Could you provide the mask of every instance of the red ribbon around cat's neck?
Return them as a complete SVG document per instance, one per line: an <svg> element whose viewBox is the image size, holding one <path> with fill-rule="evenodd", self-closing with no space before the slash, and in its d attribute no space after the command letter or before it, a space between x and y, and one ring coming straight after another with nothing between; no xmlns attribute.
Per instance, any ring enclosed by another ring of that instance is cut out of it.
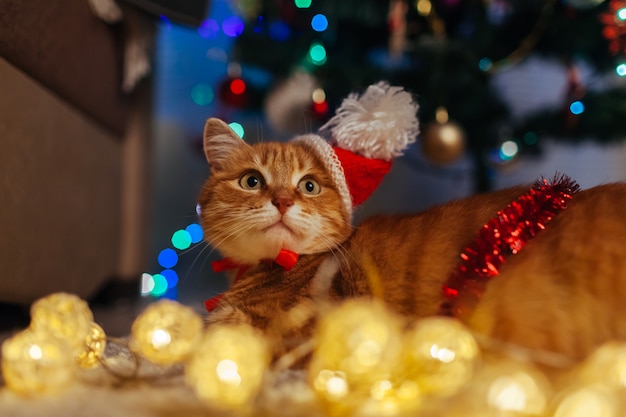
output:
<svg viewBox="0 0 626 417"><path fill-rule="evenodd" d="M440 307L440 314L461 318L467 318L475 308L486 289L488 282L500 273L500 269L509 256L519 253L530 239L546 228L546 224L566 208L574 193L579 190L579 186L567 176L557 175L550 181L544 179L537 181L528 192L520 196L481 228L475 239L467 246L461 255L461 261L443 286L443 293L445 300Z"/></svg>
<svg viewBox="0 0 626 417"><path fill-rule="evenodd" d="M235 281L238 281L252 265L248 265L239 263L230 258L226 258L212 262L212 270L217 273L236 269L238 270ZM282 248L278 255L272 262L282 267L286 271L291 270L297 262L299 255L292 251ZM222 297L222 294L205 301L205 307L209 312L214 310Z"/></svg>

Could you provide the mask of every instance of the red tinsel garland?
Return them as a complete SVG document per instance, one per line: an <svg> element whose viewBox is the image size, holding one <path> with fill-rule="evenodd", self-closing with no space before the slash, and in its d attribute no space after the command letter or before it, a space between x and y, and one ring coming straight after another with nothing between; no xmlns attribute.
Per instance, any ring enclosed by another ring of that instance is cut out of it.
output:
<svg viewBox="0 0 626 417"><path fill-rule="evenodd" d="M456 317L466 317L476 306L486 289L487 283L498 274L507 257L519 253L530 239L546 227L547 223L555 217L558 213L566 208L574 193L579 190L579 186L567 176L557 174L552 180L542 179L537 181L529 191L515 200L482 227L474 240L468 245L460 256L462 260L443 286L444 301L441 306L441 314Z"/></svg>

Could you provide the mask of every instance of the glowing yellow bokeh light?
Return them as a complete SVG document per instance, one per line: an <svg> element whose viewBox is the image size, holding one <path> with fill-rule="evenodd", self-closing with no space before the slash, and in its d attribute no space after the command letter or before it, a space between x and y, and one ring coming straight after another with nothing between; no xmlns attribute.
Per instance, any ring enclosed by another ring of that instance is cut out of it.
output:
<svg viewBox="0 0 626 417"><path fill-rule="evenodd" d="M216 372L218 377L222 382L236 386L239 386L241 383L241 376L238 371L238 365L233 360L229 359L224 359L217 364L216 368Z"/></svg>
<svg viewBox="0 0 626 417"><path fill-rule="evenodd" d="M162 348L170 344L172 340L170 333L164 329L155 329L152 333L151 342L152 346L156 349Z"/></svg>
<svg viewBox="0 0 626 417"><path fill-rule="evenodd" d="M89 333L91 324L93 321L93 314L89 308L88 304L77 296L65 293L55 293L37 300L31 307L31 322L30 326L34 331L64 340L74 355L82 351L85 339Z"/></svg>
<svg viewBox="0 0 626 417"><path fill-rule="evenodd" d="M67 386L74 379L73 356L72 351L63 340L49 336L49 334L36 331L32 329L28 329L4 341L2 345L2 355L1 364L3 377L7 387L14 392L27 395L31 394L55 392Z"/></svg>
<svg viewBox="0 0 626 417"><path fill-rule="evenodd" d="M584 361L578 372L578 377L584 384L602 384L616 388L626 388L626 343L620 342L610 342L601 346L591 355Z"/></svg>
<svg viewBox="0 0 626 417"><path fill-rule="evenodd" d="M616 417L618 414L615 396L611 394L609 390L596 386L594 387L583 387L571 390L570 392L565 393L559 402L553 415L555 417Z"/></svg>
<svg viewBox="0 0 626 417"><path fill-rule="evenodd" d="M129 344L130 348L152 362L165 365L172 364L186 360L200 340L203 326L201 317L192 309L176 302L171 300L164 299L151 304L137 317L132 326Z"/></svg>
<svg viewBox="0 0 626 417"><path fill-rule="evenodd" d="M327 371L344 375L349 390L357 389L367 393L375 382L389 378L400 358L401 322L379 303L356 300L351 300L343 304L320 320L316 336L318 345L313 355L310 368L314 376ZM333 393L324 392L327 386L313 383L316 389L322 388L321 396L336 397Z"/></svg>
<svg viewBox="0 0 626 417"><path fill-rule="evenodd" d="M260 389L264 374L269 364L270 358L269 347L265 338L249 325L215 325L208 328L203 336L199 345L190 359L185 369L185 378L188 385L192 387L198 396L213 407L227 410L239 409L252 406L255 398Z"/></svg>
<svg viewBox="0 0 626 417"><path fill-rule="evenodd" d="M92 368L98 366L100 363L100 359L103 357L106 346L106 335L103 329L96 323L92 322L90 326L89 332L85 339L83 349L77 356L76 360L79 366L83 368Z"/></svg>
<svg viewBox="0 0 626 417"><path fill-rule="evenodd" d="M432 4L430 0L417 0L416 3L416 8L419 14L423 16L427 16L431 14L432 8Z"/></svg>
<svg viewBox="0 0 626 417"><path fill-rule="evenodd" d="M407 372L419 385L424 392L447 395L455 392L467 382L472 377L476 361L479 355L479 351L476 341L466 328L459 322L453 319L438 317L422 320L413 328L406 333L404 344L404 362Z"/></svg>
<svg viewBox="0 0 626 417"><path fill-rule="evenodd" d="M312 95L312 99L314 103L318 103L318 104L322 103L326 101L326 95L325 91L321 88L317 88L313 91Z"/></svg>

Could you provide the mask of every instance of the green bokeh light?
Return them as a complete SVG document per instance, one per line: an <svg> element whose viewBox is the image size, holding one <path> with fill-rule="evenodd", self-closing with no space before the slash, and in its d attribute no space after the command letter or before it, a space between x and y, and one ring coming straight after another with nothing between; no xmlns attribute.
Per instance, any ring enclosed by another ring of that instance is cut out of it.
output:
<svg viewBox="0 0 626 417"><path fill-rule="evenodd" d="M245 133L244 130L243 126L240 123L236 122L231 122L230 124L229 122L229 127L241 138L243 139Z"/></svg>
<svg viewBox="0 0 626 417"><path fill-rule="evenodd" d="M185 230L176 230L172 236L171 240L172 244L176 249L183 250L187 249L191 246L192 240L190 233Z"/></svg>
<svg viewBox="0 0 626 417"><path fill-rule="evenodd" d="M322 44L318 43L313 43L309 50L309 55L311 62L317 65L321 65L326 62L327 56L326 50Z"/></svg>
<svg viewBox="0 0 626 417"><path fill-rule="evenodd" d="M151 292L151 295L155 296L159 296L164 295L168 288L168 283L166 278L160 274L154 274L152 277L154 281L154 286Z"/></svg>
<svg viewBox="0 0 626 417"><path fill-rule="evenodd" d="M191 89L191 98L194 103L199 106L206 106L212 103L214 99L214 93L212 89L209 85L203 83L199 83L194 85Z"/></svg>

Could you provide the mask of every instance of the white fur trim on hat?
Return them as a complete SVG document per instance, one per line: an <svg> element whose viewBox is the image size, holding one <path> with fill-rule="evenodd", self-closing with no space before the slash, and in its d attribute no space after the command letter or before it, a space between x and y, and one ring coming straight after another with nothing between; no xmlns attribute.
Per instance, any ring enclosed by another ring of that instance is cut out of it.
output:
<svg viewBox="0 0 626 417"><path fill-rule="evenodd" d="M343 168L331 145L326 140L319 136L314 134L309 134L296 137L293 141L300 141L306 144L313 149L329 171L332 179L342 200L344 207L351 218L353 208L351 195L348 188Z"/></svg>
<svg viewBox="0 0 626 417"><path fill-rule="evenodd" d="M320 131L330 130L334 143L339 147L368 158L389 160L401 155L406 148L415 141L419 131L419 125L417 117L418 105L414 101L412 96L401 87L393 86L381 81L368 87L366 91L360 96L354 92L345 98L333 117L321 127Z"/></svg>

